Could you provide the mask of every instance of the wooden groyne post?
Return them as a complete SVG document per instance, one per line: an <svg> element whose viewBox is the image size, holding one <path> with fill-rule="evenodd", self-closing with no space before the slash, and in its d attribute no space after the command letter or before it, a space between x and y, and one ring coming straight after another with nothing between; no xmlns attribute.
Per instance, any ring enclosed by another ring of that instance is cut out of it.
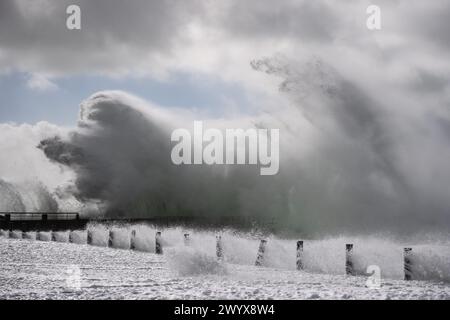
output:
<svg viewBox="0 0 450 320"><path fill-rule="evenodd" d="M296 259L296 264L297 270L303 270L304 267L303 262L303 242L304 241L301 240L297 241Z"/></svg>
<svg viewBox="0 0 450 320"><path fill-rule="evenodd" d="M260 243L257 256L255 263L255 266L262 266L264 260L264 256L266 248L267 240L263 239L260 242Z"/></svg>
<svg viewBox="0 0 450 320"><path fill-rule="evenodd" d="M163 252L163 250L161 240L161 233L162 232L158 231L155 236L155 253L158 254L162 254Z"/></svg>
<svg viewBox="0 0 450 320"><path fill-rule="evenodd" d="M89 245L92 245L93 241L93 231L91 230L87 230L87 242L85 242Z"/></svg>
<svg viewBox="0 0 450 320"><path fill-rule="evenodd" d="M223 260L223 252L222 239L221 235L216 235L216 255L218 259L219 260Z"/></svg>
<svg viewBox="0 0 450 320"><path fill-rule="evenodd" d="M108 243L108 247L111 248L113 247L114 241L114 234L113 230L109 230Z"/></svg>
<svg viewBox="0 0 450 320"><path fill-rule="evenodd" d="M130 239L130 250L135 250L136 248L136 230L133 229L131 232Z"/></svg>
<svg viewBox="0 0 450 320"><path fill-rule="evenodd" d="M354 275L354 268L352 256L353 254L353 244L346 244L346 260L345 264L346 274L349 275Z"/></svg>
<svg viewBox="0 0 450 320"><path fill-rule="evenodd" d="M404 261L404 280L408 280L406 281L412 280L412 263L411 258L412 252L412 248L408 247L406 249L405 247L403 251Z"/></svg>

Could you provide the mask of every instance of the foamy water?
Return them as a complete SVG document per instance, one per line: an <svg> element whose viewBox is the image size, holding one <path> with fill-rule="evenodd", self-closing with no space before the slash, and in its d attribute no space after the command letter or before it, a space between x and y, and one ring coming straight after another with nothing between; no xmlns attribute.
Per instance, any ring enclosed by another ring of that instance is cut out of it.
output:
<svg viewBox="0 0 450 320"><path fill-rule="evenodd" d="M193 298L301 298L373 298L377 299L396 298L419 298L450 299L450 247L441 241L439 245L410 243L405 243L378 237L340 237L318 240L304 239L303 271L296 270L296 239L282 239L272 236L267 238L267 245L262 267L254 267L260 239L249 234L226 230L221 233L224 258L221 262L216 256L216 232L176 228L157 229L162 231L163 256L155 254L155 228L145 225L116 225L90 224L86 230L70 232L39 232L37 241L35 232L0 232L0 249L2 253L0 298L124 298L128 299ZM414 278L421 281L403 281L403 250L405 246L414 248L412 257ZM381 271L382 287L377 289L367 289L365 271L369 265L378 265ZM354 243L353 261L357 276L345 276L345 243ZM75 290L67 286L68 270L74 266L81 270L81 290ZM130 250L131 230L136 230L135 245L136 250ZM92 245L86 245L88 231L92 236ZM191 234L188 244L183 238L185 233ZM112 233L112 248L107 247ZM73 243L68 243L70 237Z"/></svg>

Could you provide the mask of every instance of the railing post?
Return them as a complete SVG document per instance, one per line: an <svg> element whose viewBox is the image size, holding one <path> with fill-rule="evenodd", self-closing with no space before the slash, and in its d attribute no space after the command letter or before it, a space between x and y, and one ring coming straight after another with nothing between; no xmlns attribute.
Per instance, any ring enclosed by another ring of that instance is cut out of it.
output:
<svg viewBox="0 0 450 320"><path fill-rule="evenodd" d="M219 260L223 260L223 253L222 240L221 235L216 235L216 255L218 259Z"/></svg>
<svg viewBox="0 0 450 320"><path fill-rule="evenodd" d="M353 253L353 244L346 244L346 274L349 275L354 275L354 269L352 257Z"/></svg>
<svg viewBox="0 0 450 320"><path fill-rule="evenodd" d="M163 250L161 240L161 233L162 232L158 231L155 236L155 253L158 254L162 254L163 252Z"/></svg>
<svg viewBox="0 0 450 320"><path fill-rule="evenodd" d="M408 247L409 248L404 248L404 280L408 280L406 281L412 280L412 262L411 260L412 248Z"/></svg>
<svg viewBox="0 0 450 320"><path fill-rule="evenodd" d="M303 268L304 268L302 259L303 257L303 241L299 240L300 241L297 241L296 263L297 270L303 270Z"/></svg>
<svg viewBox="0 0 450 320"><path fill-rule="evenodd" d="M260 241L260 245L258 251L257 257L255 262L255 266L261 266L263 263L267 240L263 239Z"/></svg>

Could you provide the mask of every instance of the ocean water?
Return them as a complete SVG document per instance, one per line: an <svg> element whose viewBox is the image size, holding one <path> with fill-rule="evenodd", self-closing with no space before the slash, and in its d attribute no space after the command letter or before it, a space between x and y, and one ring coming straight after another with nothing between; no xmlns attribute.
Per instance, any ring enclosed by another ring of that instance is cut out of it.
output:
<svg viewBox="0 0 450 320"><path fill-rule="evenodd" d="M175 228L162 229L163 255L155 254L155 229L145 225L130 225L110 226L92 223L86 230L73 232L71 236L74 243L68 243L69 232L54 233L55 242L50 232L41 232L37 241L35 232L26 233L23 240L21 232L0 232L0 299L7 299L450 299L450 247L444 242L426 242L411 244L414 281L403 281L403 248L406 244L379 237L337 237L319 240L305 240L302 259L304 266L303 272L296 270L296 239L280 239L274 236L268 237L262 268L254 265L259 245L259 239L253 235L228 230L221 232L224 260L218 260L216 256L216 232ZM356 276L345 276L345 243L354 243L353 260ZM369 265L376 266L380 271L380 286L368 286L369 275L365 273ZM136 230L135 250L129 250L131 230ZM92 245L86 244L88 230L92 233ZM107 247L111 230L113 235L112 247ZM184 233L190 233L189 243L184 242Z"/></svg>

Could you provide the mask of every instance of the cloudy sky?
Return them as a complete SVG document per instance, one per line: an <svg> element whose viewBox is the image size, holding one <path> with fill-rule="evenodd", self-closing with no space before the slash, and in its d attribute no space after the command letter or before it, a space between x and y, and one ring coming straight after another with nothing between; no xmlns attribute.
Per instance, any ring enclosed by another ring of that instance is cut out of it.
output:
<svg viewBox="0 0 450 320"><path fill-rule="evenodd" d="M448 32L450 13L450 2L445 0L426 1L320 1L284 0L276 5L270 0L246 1L169 0L155 1L132 0L127 2L114 0L77 1L31 0L5 0L0 2L0 94L3 98L0 113L0 122L34 122L45 120L60 124L74 124L80 101L96 91L104 89L123 89L165 106L178 106L203 109L213 112L260 107L263 96L270 95L276 100L276 87L267 83L276 81L254 72L250 66L252 60L280 54L297 59L319 57L376 95L387 88L391 91L401 91L405 98L419 94L434 103L448 101L448 88L450 36ZM382 15L382 31L369 31L366 27L366 8L371 4L380 5ZM66 7L71 4L79 4L82 14L82 30L66 30Z"/></svg>
<svg viewBox="0 0 450 320"><path fill-rule="evenodd" d="M100 106L109 104L111 113L131 104L150 104L179 117L185 109L190 115L186 119L211 119L240 123L260 124L281 129L282 158L279 176L268 182L249 179L240 186L233 181L225 181L231 197L240 196L235 205L244 212L283 212L299 223L313 225L321 221L341 223L364 214L367 223L401 225L407 216L412 221L450 227L450 167L447 162L450 155L450 0L394 0L361 1L299 0L250 0L130 1L108 0L2 0L0 4L0 120L3 138L0 148L7 145L10 151L26 133L33 137L28 144L34 150L40 140L67 127L76 127L81 102L96 92L103 90L121 90L143 98L146 103L117 93L95 96L85 103L93 110L99 110L98 123L104 126L111 125L108 111ZM95 154L100 146L93 147L99 141L112 147L96 160L112 167L121 161L110 163L118 136L97 132L97 140L89 136L70 141L66 147L73 151L75 145ZM108 172L100 179L87 163L78 163L77 168L94 181L82 181L78 171L78 186L91 186L82 195L88 199L93 186L112 175ZM135 131L124 137L123 146L129 149L132 136L148 135L155 121L141 128L138 120L131 117L123 120ZM75 3L81 7L81 30L67 30L66 25L66 7ZM381 30L368 30L366 8L373 3L381 8ZM117 169L116 181L123 181L123 168L134 171L131 154ZM0 170L0 177L11 176L13 166L0 159L7 170ZM47 166L44 154L38 153L35 167ZM136 146L135 157L140 162L146 145ZM192 202L192 209L209 207L200 200ZM148 150L149 162L159 141ZM47 154L53 160L61 162L61 155ZM158 186L170 189L170 183L162 180ZM256 201L265 192L267 201ZM14 163L15 172L25 172ZM185 186L188 191L191 187L189 178ZM113 191L108 197L118 199ZM49 151L55 141L49 140ZM324 219L315 219L321 213Z"/></svg>

